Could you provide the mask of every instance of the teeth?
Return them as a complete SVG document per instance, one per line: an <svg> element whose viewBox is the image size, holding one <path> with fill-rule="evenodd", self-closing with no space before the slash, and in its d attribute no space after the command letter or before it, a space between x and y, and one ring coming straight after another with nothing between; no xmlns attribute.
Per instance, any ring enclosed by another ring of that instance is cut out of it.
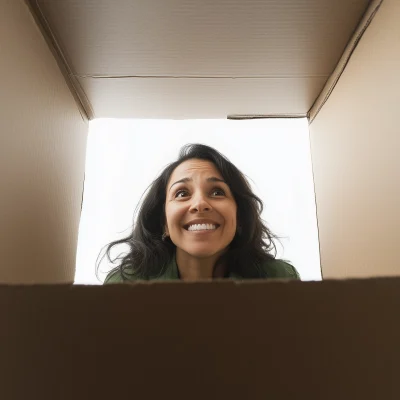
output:
<svg viewBox="0 0 400 400"><path fill-rule="evenodd" d="M216 225L210 224L193 224L195 225L190 225L188 229L189 231L202 230L214 230L216 229Z"/></svg>

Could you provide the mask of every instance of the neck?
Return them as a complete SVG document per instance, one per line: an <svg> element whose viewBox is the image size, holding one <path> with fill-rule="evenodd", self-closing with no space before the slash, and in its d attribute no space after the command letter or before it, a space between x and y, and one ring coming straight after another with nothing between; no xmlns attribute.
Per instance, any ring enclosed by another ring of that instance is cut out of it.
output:
<svg viewBox="0 0 400 400"><path fill-rule="evenodd" d="M177 247L176 254L176 260L181 280L189 281L193 281L205 279L219 278L223 278L225 274L226 270L225 266L220 265L216 268L215 268L217 260L220 258L221 254L219 252L215 255L209 257L201 258L195 257L189 254L178 248Z"/></svg>

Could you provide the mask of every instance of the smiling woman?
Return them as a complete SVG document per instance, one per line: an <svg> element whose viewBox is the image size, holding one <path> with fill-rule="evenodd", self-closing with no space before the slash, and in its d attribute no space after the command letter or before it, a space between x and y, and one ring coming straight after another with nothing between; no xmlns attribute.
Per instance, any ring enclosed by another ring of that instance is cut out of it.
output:
<svg viewBox="0 0 400 400"><path fill-rule="evenodd" d="M220 278L245 279L264 278L282 278L301 279L295 268L287 262L276 259L275 237L264 224L261 218L263 203L252 191L244 175L223 155L211 147L199 144L189 144L181 149L178 160L168 165L160 175L152 184L140 207L138 217L131 234L126 238L110 243L106 248L105 254L109 261L118 264L107 276L104 283L116 283L141 279L148 280L166 280L170 279L193 280ZM110 252L113 247L122 244L129 245L129 251L124 255L111 259Z"/></svg>

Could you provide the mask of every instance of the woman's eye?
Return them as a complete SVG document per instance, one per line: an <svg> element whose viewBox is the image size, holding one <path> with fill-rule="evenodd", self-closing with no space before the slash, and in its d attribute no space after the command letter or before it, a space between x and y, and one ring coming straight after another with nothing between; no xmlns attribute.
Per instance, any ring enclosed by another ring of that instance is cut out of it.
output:
<svg viewBox="0 0 400 400"><path fill-rule="evenodd" d="M212 195L217 196L225 196L225 194L224 190L217 188L219 189L213 189L211 192ZM176 198L181 198L185 196L183 195L187 195L187 191L185 190L180 190L176 192L175 197Z"/></svg>
<svg viewBox="0 0 400 400"><path fill-rule="evenodd" d="M211 192L214 193L212 194L219 193L223 195L225 195L225 194L224 190L220 189L215 189Z"/></svg>
<svg viewBox="0 0 400 400"><path fill-rule="evenodd" d="M181 197L183 197L179 195L182 194L183 192L183 194L187 192L184 190L179 190L177 193L176 191L175 198Z"/></svg>

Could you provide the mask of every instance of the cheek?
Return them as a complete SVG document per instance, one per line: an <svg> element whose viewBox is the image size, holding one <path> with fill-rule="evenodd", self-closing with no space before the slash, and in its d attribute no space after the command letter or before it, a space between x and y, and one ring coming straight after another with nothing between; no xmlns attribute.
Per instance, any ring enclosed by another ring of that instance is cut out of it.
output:
<svg viewBox="0 0 400 400"><path fill-rule="evenodd" d="M167 226L170 227L172 223L174 216L173 210L170 206L166 206L165 209L165 217L166 221L165 221Z"/></svg>
<svg viewBox="0 0 400 400"><path fill-rule="evenodd" d="M234 216L233 218L232 216L231 224L231 228L233 232L236 232L237 226L236 216Z"/></svg>
<svg viewBox="0 0 400 400"><path fill-rule="evenodd" d="M165 211L166 213L166 218L169 229L173 229L178 225L181 223L183 217L184 211L183 209L182 211L182 207L172 205L168 205L170 206L167 206Z"/></svg>
<svg viewBox="0 0 400 400"><path fill-rule="evenodd" d="M231 205L230 209L229 207L229 212L228 212L230 224L233 228L236 228L237 222L237 209L236 205Z"/></svg>

